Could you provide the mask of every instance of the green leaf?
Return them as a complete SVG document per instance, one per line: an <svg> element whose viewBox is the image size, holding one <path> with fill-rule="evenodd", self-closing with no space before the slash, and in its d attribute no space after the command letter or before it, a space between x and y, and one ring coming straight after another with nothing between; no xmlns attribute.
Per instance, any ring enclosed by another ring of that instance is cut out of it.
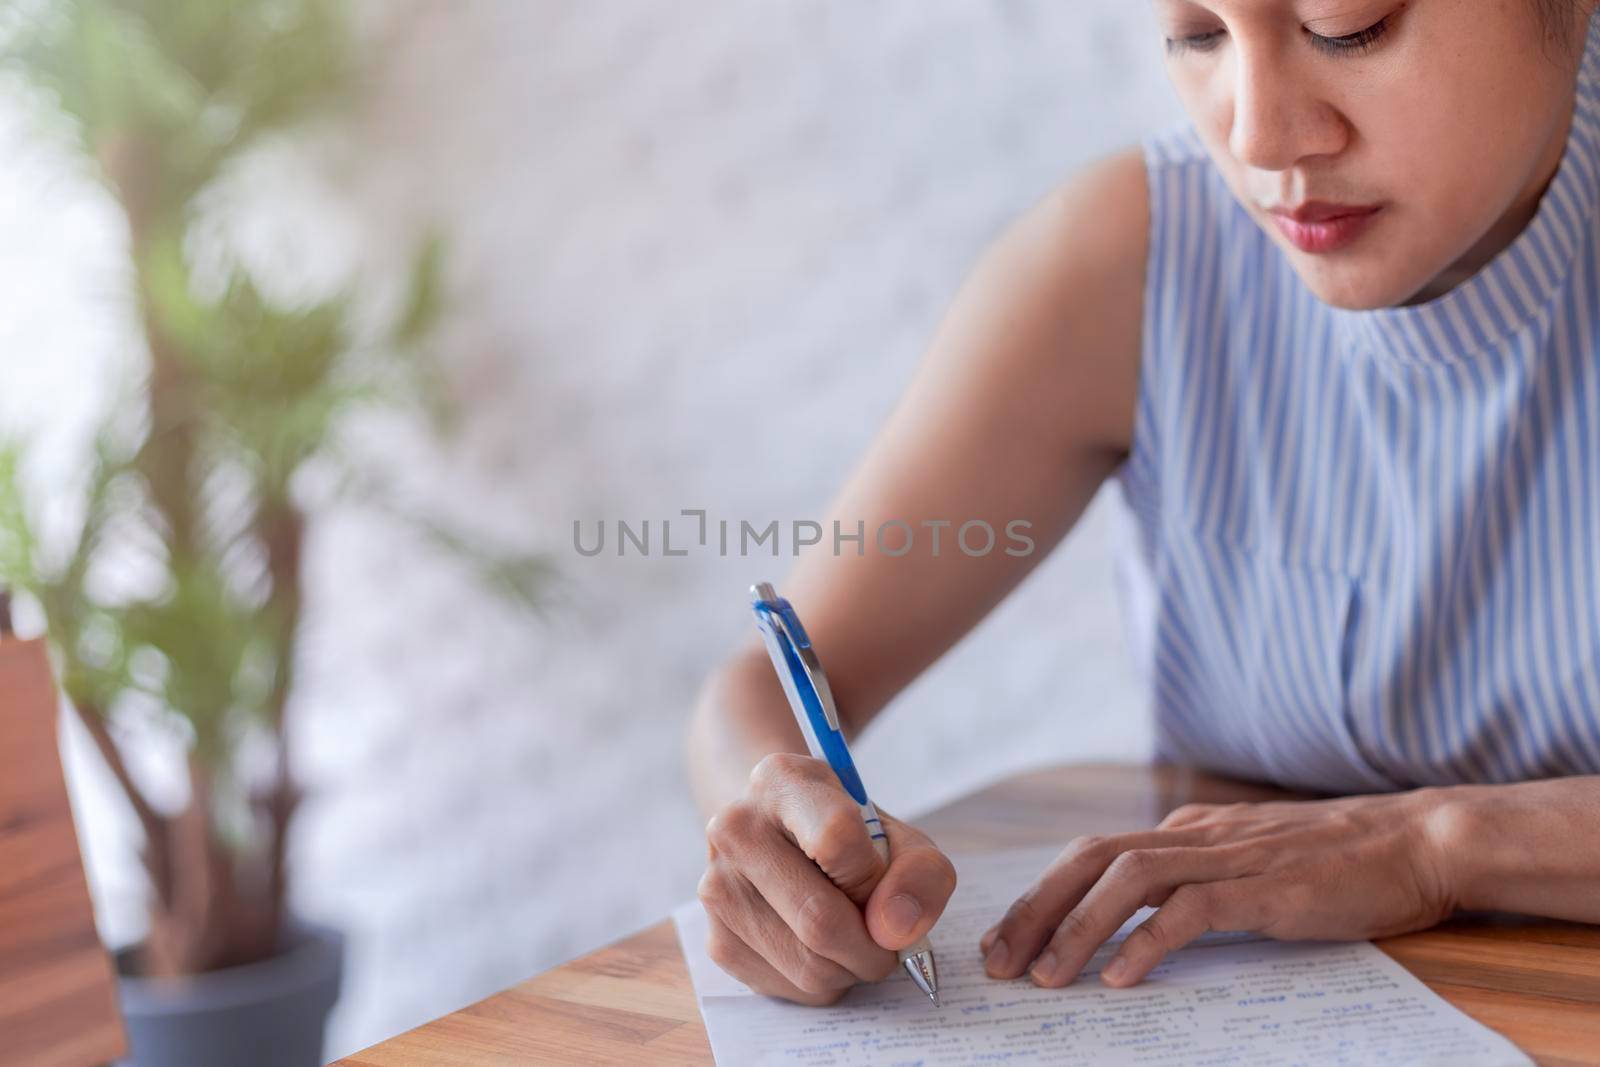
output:
<svg viewBox="0 0 1600 1067"><path fill-rule="evenodd" d="M262 664L276 663L275 626L269 612L239 601L217 562L209 558L177 558L170 562L171 585L161 598L129 606L120 615L127 650L148 649L158 654L166 664L163 698L168 707L182 714L193 726L196 750L211 766L227 762L230 723L235 716L258 720L266 714L267 687L263 682Z"/></svg>

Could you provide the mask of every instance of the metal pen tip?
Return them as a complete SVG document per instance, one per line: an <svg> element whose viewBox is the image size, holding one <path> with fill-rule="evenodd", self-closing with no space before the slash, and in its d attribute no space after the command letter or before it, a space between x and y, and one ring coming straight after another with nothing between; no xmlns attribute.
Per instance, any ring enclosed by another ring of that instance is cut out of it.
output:
<svg viewBox="0 0 1600 1067"><path fill-rule="evenodd" d="M923 950L906 956L902 961L905 969L919 989L924 992L935 1005L939 1005L937 973L931 951Z"/></svg>

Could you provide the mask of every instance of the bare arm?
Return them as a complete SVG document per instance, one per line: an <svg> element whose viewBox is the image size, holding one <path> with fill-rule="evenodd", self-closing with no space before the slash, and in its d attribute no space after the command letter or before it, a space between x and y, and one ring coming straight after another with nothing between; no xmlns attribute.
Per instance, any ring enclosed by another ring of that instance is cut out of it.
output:
<svg viewBox="0 0 1600 1067"><path fill-rule="evenodd" d="M1453 904L1469 910L1500 910L1600 924L1600 899L1594 888L1600 881L1600 776L1591 775L1509 784L1460 786L1439 790L1438 841Z"/></svg>
<svg viewBox="0 0 1600 1067"><path fill-rule="evenodd" d="M944 528L943 551L935 556L928 538L900 557L873 550L834 555L830 536L799 561L781 589L802 610L848 731L859 731L903 688L982 618L1061 540L1129 447L1135 414L1147 220L1143 159L1131 152L1095 167L1030 209L987 251L961 290L908 390L831 507L824 528L876 530L890 519L920 530L925 520L986 521L999 537L1015 519L1028 522L1033 551L968 556L955 548L956 528ZM708 864L698 892L709 919L708 951L714 960L757 991L809 1004L832 1003L857 981L880 979L894 968L895 952L927 934L955 889L955 869L927 836L880 809L889 852L887 863L875 853L857 807L824 763L808 757L762 646L753 637L704 684L689 742L692 779L707 813ZM906 612L923 621L914 627L894 625Z"/></svg>
<svg viewBox="0 0 1600 1067"><path fill-rule="evenodd" d="M1054 191L1011 225L981 258L945 316L913 381L828 512L823 543L803 555L779 589L799 606L824 664L848 732L863 729L887 703L991 611L1064 537L1130 446L1135 406L1148 219L1143 161L1136 150L1107 159ZM743 793L750 768L766 753L805 749L760 643L753 638L708 679L699 696L690 736L691 773L700 805L709 813ZM914 550L898 559L874 550L871 533L891 518L905 522L918 534ZM986 521L1000 540L986 556L966 556L956 546L957 525L973 518ZM835 518L847 532L864 520L868 541L864 554L832 553L831 532ZM1007 555L1005 530L1012 520L1026 520L1034 548L1026 555ZM924 520L949 520L936 558ZM912 628L894 624L906 612L926 622Z"/></svg>

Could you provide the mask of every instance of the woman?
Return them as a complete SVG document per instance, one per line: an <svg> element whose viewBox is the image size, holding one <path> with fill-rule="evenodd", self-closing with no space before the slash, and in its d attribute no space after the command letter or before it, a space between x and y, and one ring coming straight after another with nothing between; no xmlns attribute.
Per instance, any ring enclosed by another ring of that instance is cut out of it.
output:
<svg viewBox="0 0 1600 1067"><path fill-rule="evenodd" d="M1156 0L1172 76L1192 123L1084 172L1017 222L983 258L942 327L918 377L832 508L840 519L1028 518L1043 550L1059 542L1106 477L1118 476L1136 517L1155 596L1149 654L1161 758L1339 796L1323 802L1180 808L1154 830L1074 842L981 940L989 975L1063 986L1139 905L1160 904L1102 970L1102 981L1123 987L1206 929L1259 931L1277 938L1362 939L1428 927L1461 907L1600 921L1600 506L1600 25L1588 0ZM807 758L761 648L753 642L712 675L701 695L689 747L712 857L701 885L715 960L758 991L816 1005L894 969L893 951L928 931L955 885L951 864L914 826L890 820L887 869L827 768ZM1042 555L933 556L817 555L802 559L783 587L803 610L849 728L857 730L1010 591Z"/></svg>

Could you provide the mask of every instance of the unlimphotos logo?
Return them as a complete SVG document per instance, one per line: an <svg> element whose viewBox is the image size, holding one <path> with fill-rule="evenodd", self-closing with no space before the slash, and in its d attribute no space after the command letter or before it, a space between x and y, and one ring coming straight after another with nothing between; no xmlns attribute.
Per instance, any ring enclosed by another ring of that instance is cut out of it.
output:
<svg viewBox="0 0 1600 1067"><path fill-rule="evenodd" d="M750 520L710 519L705 509L682 509L678 517L697 520L694 524L681 523L675 536L673 519L595 520L587 537L583 519L573 519L573 547L582 557L597 557L608 550L608 528L614 532L610 539L615 555L683 557L697 551L715 551L719 556L781 555L786 543L790 554L798 556L802 549L827 543L836 557L851 548L857 556L865 555L869 540L865 520L857 520L852 531L837 519L831 522L831 538L821 523L812 520L770 521L760 526ZM937 558L952 545L963 556L980 558L998 550L1015 557L1032 555L1036 542L1027 534L1033 523L1019 518L1003 524L1003 538L992 523L982 519L970 519L958 524L948 519L926 519L913 523L897 518L878 523L869 541L875 551L891 557L904 557L921 547Z"/></svg>

